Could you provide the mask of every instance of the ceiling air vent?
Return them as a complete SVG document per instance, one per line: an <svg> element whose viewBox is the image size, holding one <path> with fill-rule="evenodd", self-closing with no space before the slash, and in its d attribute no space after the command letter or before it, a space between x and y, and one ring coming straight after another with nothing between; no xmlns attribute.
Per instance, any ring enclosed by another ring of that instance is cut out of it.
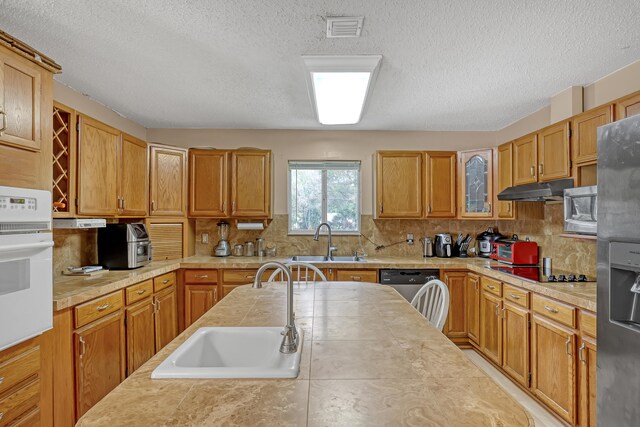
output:
<svg viewBox="0 0 640 427"><path fill-rule="evenodd" d="M360 37L363 24L364 16L358 17L327 17L327 38L333 38Z"/></svg>

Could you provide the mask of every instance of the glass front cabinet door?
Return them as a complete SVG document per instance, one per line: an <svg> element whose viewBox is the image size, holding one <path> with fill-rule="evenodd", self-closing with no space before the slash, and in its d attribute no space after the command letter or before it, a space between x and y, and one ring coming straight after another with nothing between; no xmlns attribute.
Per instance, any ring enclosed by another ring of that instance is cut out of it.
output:
<svg viewBox="0 0 640 427"><path fill-rule="evenodd" d="M493 217L492 205L493 193L493 166L492 162L493 158L492 150L480 150L476 151L460 152L461 171L460 204L462 217Z"/></svg>

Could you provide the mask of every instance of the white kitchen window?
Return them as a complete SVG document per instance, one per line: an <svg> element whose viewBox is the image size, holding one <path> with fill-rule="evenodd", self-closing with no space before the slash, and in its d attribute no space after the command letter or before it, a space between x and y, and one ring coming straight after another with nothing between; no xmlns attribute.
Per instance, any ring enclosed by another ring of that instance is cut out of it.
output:
<svg viewBox="0 0 640 427"><path fill-rule="evenodd" d="M360 234L360 161L289 161L288 176L289 234L313 234L320 223L326 222L331 226L333 234Z"/></svg>

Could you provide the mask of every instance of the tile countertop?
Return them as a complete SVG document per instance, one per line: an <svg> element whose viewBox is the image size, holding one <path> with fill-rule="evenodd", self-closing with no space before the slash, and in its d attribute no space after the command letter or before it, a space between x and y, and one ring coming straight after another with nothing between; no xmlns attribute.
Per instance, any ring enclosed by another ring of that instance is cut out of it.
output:
<svg viewBox="0 0 640 427"><path fill-rule="evenodd" d="M266 285L261 290L246 286L238 287L86 413L78 422L78 426L157 425L243 425L315 426L336 425L471 425L534 426L531 416L440 332L434 328L392 288L375 284L342 282L296 285L294 300L298 326L303 329L301 371L296 379L179 379L151 380L151 372L181 344L199 328L207 326L283 326L285 322L285 287L280 283Z"/></svg>
<svg viewBox="0 0 640 427"><path fill-rule="evenodd" d="M54 279L54 311L62 310L125 287L180 268L257 268L265 262L270 261L287 262L289 258L228 257L222 258L203 256L194 256L170 261L157 261L136 270L111 271L90 277L61 276ZM390 257L368 257L367 262L345 263L313 263L319 267L344 268L424 268L467 269L476 273L494 278L576 306L594 312L596 311L596 283L533 283L499 272L488 269L488 265L497 264L484 258L412 258Z"/></svg>

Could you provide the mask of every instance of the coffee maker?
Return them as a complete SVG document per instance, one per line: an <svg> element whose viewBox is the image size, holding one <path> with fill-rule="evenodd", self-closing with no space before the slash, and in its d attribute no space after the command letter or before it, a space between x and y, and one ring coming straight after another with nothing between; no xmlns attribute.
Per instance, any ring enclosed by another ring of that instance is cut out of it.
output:
<svg viewBox="0 0 640 427"><path fill-rule="evenodd" d="M452 238L450 234L444 233L436 234L435 239L435 248L436 256L442 258L448 258L452 256Z"/></svg>
<svg viewBox="0 0 640 427"><path fill-rule="evenodd" d="M222 221L217 224L218 228L219 240L218 244L214 250L214 255L220 257L225 257L231 255L231 249L230 245L228 241L229 229L229 223Z"/></svg>

